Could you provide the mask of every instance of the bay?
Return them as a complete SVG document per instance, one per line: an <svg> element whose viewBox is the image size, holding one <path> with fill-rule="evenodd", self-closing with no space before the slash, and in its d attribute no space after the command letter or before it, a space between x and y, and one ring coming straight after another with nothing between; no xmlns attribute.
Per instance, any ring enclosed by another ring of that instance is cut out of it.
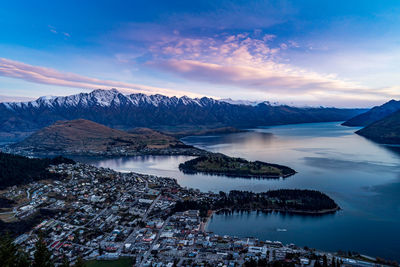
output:
<svg viewBox="0 0 400 267"><path fill-rule="evenodd" d="M212 136L195 136L183 138L184 142L204 149L250 160L257 160L286 165L298 171L296 175L283 179L249 179L202 175L185 175L178 170L179 164L192 158L184 156L151 156L104 159L84 159L84 161L103 167L109 167L119 171L130 171L176 178L180 185L199 189L203 191L211 191L248 190L258 192L281 188L315 189L326 193L341 206L342 210L333 215L319 216L307 216L272 213L265 214L256 212L214 215L208 226L208 230L222 235L226 234L245 237L251 236L266 240L278 240L284 243L294 243L301 246L307 246L329 251L348 250L386 258L400 260L400 153L395 149L374 143L353 133L359 128L345 127L336 122L263 127L251 129L247 132Z"/></svg>

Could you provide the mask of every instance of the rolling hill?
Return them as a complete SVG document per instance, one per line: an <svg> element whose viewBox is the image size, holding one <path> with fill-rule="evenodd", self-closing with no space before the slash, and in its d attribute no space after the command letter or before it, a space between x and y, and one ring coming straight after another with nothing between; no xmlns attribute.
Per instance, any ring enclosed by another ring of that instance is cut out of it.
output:
<svg viewBox="0 0 400 267"><path fill-rule="evenodd" d="M13 152L21 154L46 155L130 155L151 154L179 154L196 155L202 151L186 145L173 137L165 135L150 129L134 129L129 132L113 129L103 125L83 119L68 121L59 121L38 131L20 142L8 147Z"/></svg>

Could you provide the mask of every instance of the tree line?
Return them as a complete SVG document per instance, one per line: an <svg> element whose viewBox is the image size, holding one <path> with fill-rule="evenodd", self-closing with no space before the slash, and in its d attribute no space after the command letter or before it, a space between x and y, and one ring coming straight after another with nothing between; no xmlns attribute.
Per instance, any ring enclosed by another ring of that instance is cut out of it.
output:
<svg viewBox="0 0 400 267"><path fill-rule="evenodd" d="M61 176L58 174L48 172L47 168L51 165L57 165L62 163L71 164L75 163L73 160L62 157L61 156L50 159L51 158L30 158L23 156L0 152L0 190L10 186L18 185L28 183L39 180L46 179L57 179Z"/></svg>
<svg viewBox="0 0 400 267"><path fill-rule="evenodd" d="M243 209L248 210L266 210L270 209L294 211L301 211L314 212L337 209L338 205L328 196L318 191L310 190L288 189L283 189L281 190L273 190L262 193L257 193L246 191L241 191L233 190L227 193L221 191L216 199L211 199L201 202L189 200L182 201L178 201L174 207L173 212L192 210L200 210L201 215L206 216L208 210L232 209L237 210Z"/></svg>

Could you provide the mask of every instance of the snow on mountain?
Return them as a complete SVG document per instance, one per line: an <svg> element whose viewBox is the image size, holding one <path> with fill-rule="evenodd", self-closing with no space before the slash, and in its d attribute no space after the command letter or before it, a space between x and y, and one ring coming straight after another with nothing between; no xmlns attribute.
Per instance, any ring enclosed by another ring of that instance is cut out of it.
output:
<svg viewBox="0 0 400 267"><path fill-rule="evenodd" d="M234 105L243 105L252 106L256 106L260 104L263 104L271 106L279 106L284 105L278 102L262 101L238 100L234 100L230 98L226 98L228 99L222 99L219 101L224 102Z"/></svg>
<svg viewBox="0 0 400 267"><path fill-rule="evenodd" d="M96 106L105 107L127 105L139 106L146 105L158 106L163 105L167 106L188 105L207 106L205 105L219 103L219 101L209 98L204 97L202 98L192 98L185 96L179 98L175 97L169 97L159 94L151 95L147 95L139 93L127 95L120 93L117 89L106 90L98 89L88 93L82 93L63 97L47 96L41 97L36 100L27 102L7 102L3 103L8 109L16 109L54 107L83 107Z"/></svg>
<svg viewBox="0 0 400 267"><path fill-rule="evenodd" d="M228 99L222 99L219 101L225 102L230 104L241 105L245 105L254 106L258 105L261 101L256 101L240 100L234 100L230 98L226 98Z"/></svg>
<svg viewBox="0 0 400 267"><path fill-rule="evenodd" d="M191 98L187 96L177 97L176 96L170 97L159 94L151 95L147 95L139 93L125 95L114 89L108 90L98 89L88 93L83 93L67 96L43 96L33 101L21 102L4 102L0 103L0 106L3 105L9 110L21 110L36 109L41 110L45 109L78 108L103 107L103 108L112 107L116 108L129 106L134 107L150 106L157 107L161 106L174 107L183 105L184 106L193 106L206 107L212 105L241 105L257 107L260 103L271 107L288 106L303 108L310 108L310 106L297 106L292 103L288 104L277 102L240 100L226 99L216 100L208 97L196 98Z"/></svg>
<svg viewBox="0 0 400 267"><path fill-rule="evenodd" d="M41 97L36 100L27 102L16 102L0 103L0 136L6 136L6 141L18 140L32 133L57 121L83 119L90 120L113 128L126 130L138 127L146 127L162 129L166 128L170 129L178 125L215 127L228 126L249 128L261 125L331 121L342 121L366 111L364 110L350 110L313 108L303 109L295 107L277 105L266 102L252 106L232 104L210 98L169 97L158 94L154 95L136 94L125 95L115 90L95 90L89 93L82 93L69 96L57 97L49 96Z"/></svg>

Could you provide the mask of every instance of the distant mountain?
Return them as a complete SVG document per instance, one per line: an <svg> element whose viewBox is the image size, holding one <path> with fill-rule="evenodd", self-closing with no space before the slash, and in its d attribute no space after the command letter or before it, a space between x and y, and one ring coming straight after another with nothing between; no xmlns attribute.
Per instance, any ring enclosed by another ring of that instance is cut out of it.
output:
<svg viewBox="0 0 400 267"><path fill-rule="evenodd" d="M173 136L177 138L180 138L188 136L198 136L213 135L217 135L228 134L245 132L248 130L243 129L239 129L234 127L230 127L208 128L204 129L198 128L193 126L188 129L185 129L177 128L172 131L163 131L163 133Z"/></svg>
<svg viewBox="0 0 400 267"><path fill-rule="evenodd" d="M135 129L129 132L113 129L103 125L83 119L68 121L59 121L38 131L20 142L9 146L10 151L20 154L33 155L127 155L152 154L182 154L197 155L200 150L194 148L186 145L173 137L165 135L150 129Z"/></svg>
<svg viewBox="0 0 400 267"><path fill-rule="evenodd" d="M264 104L272 106L279 106L286 105L279 102L261 101L262 100L257 101L243 100L234 100L230 98L225 98L227 99L220 99L219 101L225 102L230 104L239 105L245 105L256 106L259 104Z"/></svg>
<svg viewBox="0 0 400 267"><path fill-rule="evenodd" d="M256 106L259 104L263 103L267 105L279 106L280 104L276 102L270 103L272 102L266 101L259 101L241 100L234 100L230 98L225 98L227 99L222 99L218 100L220 101L235 105L245 105Z"/></svg>
<svg viewBox="0 0 400 267"><path fill-rule="evenodd" d="M388 144L400 144L400 110L388 116L383 119L373 123L358 131L356 133L370 139L379 143Z"/></svg>
<svg viewBox="0 0 400 267"><path fill-rule="evenodd" d="M380 120L393 113L399 110L400 110L400 101L392 100L380 106L377 106L366 112L358 115L350 119L343 123L343 125L348 126L366 126L370 124Z"/></svg>
<svg viewBox="0 0 400 267"><path fill-rule="evenodd" d="M337 121L346 120L365 111L364 109L309 108L299 108L287 106L275 106L265 103L261 103L255 106L247 105L236 105L206 97L193 99L185 96L179 98L160 95L151 95L137 94L125 95L114 90L95 90L90 93L84 93L63 97L42 97L34 101L14 103L0 103L0 139L7 140L20 140L33 132L60 120L72 120L81 118L93 121L113 128L126 130L138 127L145 127L162 130L166 129L171 130L178 126L204 126L215 128L229 126L241 128L265 125L274 125L296 123Z"/></svg>

